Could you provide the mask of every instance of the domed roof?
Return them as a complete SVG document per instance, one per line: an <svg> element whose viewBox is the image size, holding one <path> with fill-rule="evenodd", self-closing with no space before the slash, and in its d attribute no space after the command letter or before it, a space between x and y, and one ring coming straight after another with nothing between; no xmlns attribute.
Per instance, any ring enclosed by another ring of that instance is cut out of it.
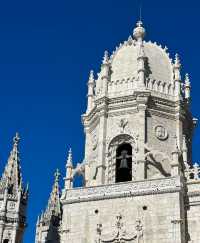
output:
<svg viewBox="0 0 200 243"><path fill-rule="evenodd" d="M168 53L166 52L166 48L163 48L155 43L150 42L143 42L143 47L145 58L145 73L147 78L154 80L170 83L173 81L173 65ZM111 65L111 81L113 81L125 79L136 78L138 70L137 69L137 63L139 48L138 50L137 40L135 40L130 37L129 40L120 45L116 50L111 57L110 61Z"/></svg>

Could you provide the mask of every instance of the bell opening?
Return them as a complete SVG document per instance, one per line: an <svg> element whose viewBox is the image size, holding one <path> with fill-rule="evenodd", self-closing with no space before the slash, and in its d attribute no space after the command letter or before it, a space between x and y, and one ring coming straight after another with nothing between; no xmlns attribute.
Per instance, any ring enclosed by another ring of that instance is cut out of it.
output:
<svg viewBox="0 0 200 243"><path fill-rule="evenodd" d="M131 181L132 179L132 147L130 144L126 143L124 143L117 148L116 153L116 182L122 182Z"/></svg>

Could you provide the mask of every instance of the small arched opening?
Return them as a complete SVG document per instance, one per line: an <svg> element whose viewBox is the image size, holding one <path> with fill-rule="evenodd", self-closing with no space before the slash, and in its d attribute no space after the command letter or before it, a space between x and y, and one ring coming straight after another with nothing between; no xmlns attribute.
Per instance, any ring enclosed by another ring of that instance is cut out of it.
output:
<svg viewBox="0 0 200 243"><path fill-rule="evenodd" d="M3 243L9 243L9 239L5 239L4 238Z"/></svg>
<svg viewBox="0 0 200 243"><path fill-rule="evenodd" d="M131 181L132 179L132 146L128 143L123 143L117 148L116 153L116 182L122 182Z"/></svg>

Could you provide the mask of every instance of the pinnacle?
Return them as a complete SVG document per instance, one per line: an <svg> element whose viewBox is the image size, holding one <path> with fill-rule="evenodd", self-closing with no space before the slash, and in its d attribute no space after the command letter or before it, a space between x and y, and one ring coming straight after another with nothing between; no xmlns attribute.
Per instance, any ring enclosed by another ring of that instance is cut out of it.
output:
<svg viewBox="0 0 200 243"><path fill-rule="evenodd" d="M190 84L190 78L188 73L186 73L185 78L185 82L187 85Z"/></svg>
<svg viewBox="0 0 200 243"><path fill-rule="evenodd" d="M174 61L175 67L180 68L181 64L180 61L180 57L178 53L176 53L175 58L175 63Z"/></svg>
<svg viewBox="0 0 200 243"><path fill-rule="evenodd" d="M108 64L109 62L109 54L107 50L104 52L103 64Z"/></svg>
<svg viewBox="0 0 200 243"><path fill-rule="evenodd" d="M54 175L55 177L55 182L59 182L60 175L61 175L59 171L59 169L57 169Z"/></svg>

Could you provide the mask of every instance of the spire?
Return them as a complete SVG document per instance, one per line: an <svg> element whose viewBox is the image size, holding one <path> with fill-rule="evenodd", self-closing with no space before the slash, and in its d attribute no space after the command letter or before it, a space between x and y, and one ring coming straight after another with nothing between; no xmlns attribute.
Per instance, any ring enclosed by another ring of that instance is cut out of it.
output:
<svg viewBox="0 0 200 243"><path fill-rule="evenodd" d="M174 77L175 87L175 91L177 96L180 96L181 92L181 67L180 58L178 54L175 55L174 66Z"/></svg>
<svg viewBox="0 0 200 243"><path fill-rule="evenodd" d="M95 83L94 76L94 72L92 69L90 72L88 83L88 99L87 112L90 112L92 109L94 105L94 87Z"/></svg>
<svg viewBox="0 0 200 243"><path fill-rule="evenodd" d="M61 211L60 196L60 192L59 183L60 173L58 169L57 169L54 175L55 179L54 178L54 183L52 189L52 191L49 198L47 207L43 215L43 217L41 217L44 223L48 223L49 222L55 217L57 217L59 220L61 217Z"/></svg>
<svg viewBox="0 0 200 243"><path fill-rule="evenodd" d="M66 164L66 177L64 178L65 180L65 188L68 189L72 188L72 183L73 179L72 175L73 171L73 163L72 154L72 150L70 147L68 154L68 156Z"/></svg>
<svg viewBox="0 0 200 243"><path fill-rule="evenodd" d="M191 85L189 76L188 72L185 76L185 98L189 104L190 100L190 99L191 97L190 98Z"/></svg>
<svg viewBox="0 0 200 243"><path fill-rule="evenodd" d="M175 81L181 81L181 77L180 72L181 68L181 64L179 55L176 53L174 63L174 77Z"/></svg>
<svg viewBox="0 0 200 243"><path fill-rule="evenodd" d="M144 30L142 22L141 20L137 22L136 26L137 26L134 30L134 34L133 32L134 37L137 41L138 52L137 63L138 82L138 88L140 89L144 89L145 87L145 60L146 56L145 55L144 48L143 39L145 35L145 28Z"/></svg>
<svg viewBox="0 0 200 243"><path fill-rule="evenodd" d="M105 51L104 53L103 62L101 66L102 83L102 96L106 97L107 96L108 86L109 79L110 73L110 64L109 55L108 51Z"/></svg>
<svg viewBox="0 0 200 243"><path fill-rule="evenodd" d="M72 157L72 150L70 147L68 154L67 163L66 164L66 168L72 168L73 167L72 162L73 164L72 160L73 162Z"/></svg>
<svg viewBox="0 0 200 243"><path fill-rule="evenodd" d="M15 136L13 139L13 147L10 153L7 164L3 173L2 177L0 181L0 188L4 190L7 184L9 191L10 194L16 194L19 189L22 189L22 178L20 164L19 152L18 147L20 139L19 135L17 132Z"/></svg>
<svg viewBox="0 0 200 243"><path fill-rule="evenodd" d="M104 52L103 63L105 65L109 64L109 55L107 50Z"/></svg>

